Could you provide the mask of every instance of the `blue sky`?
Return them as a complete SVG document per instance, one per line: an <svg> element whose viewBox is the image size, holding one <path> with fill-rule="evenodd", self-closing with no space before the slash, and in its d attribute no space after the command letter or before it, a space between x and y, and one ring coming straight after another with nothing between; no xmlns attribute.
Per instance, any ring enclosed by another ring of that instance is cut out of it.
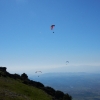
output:
<svg viewBox="0 0 100 100"><path fill-rule="evenodd" d="M67 72L87 72L100 71L100 4L100 0L0 0L0 41L1 39L0 46L0 66L6 66L8 71L14 73L21 73L25 72L31 74L33 74L36 70L40 70L44 72L60 72L58 71ZM50 30L50 26L55 23L55 26L53 30ZM66 66L66 61L70 61L69 62ZM55 33L52 32L54 31Z"/></svg>

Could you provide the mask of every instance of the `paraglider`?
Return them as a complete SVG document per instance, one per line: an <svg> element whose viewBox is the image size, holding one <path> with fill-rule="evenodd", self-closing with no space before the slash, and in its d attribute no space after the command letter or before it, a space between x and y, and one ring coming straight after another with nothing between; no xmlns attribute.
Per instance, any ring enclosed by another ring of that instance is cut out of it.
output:
<svg viewBox="0 0 100 100"><path fill-rule="evenodd" d="M36 71L35 73L39 72L43 73L41 71Z"/></svg>
<svg viewBox="0 0 100 100"><path fill-rule="evenodd" d="M66 61L66 66L67 64L68 63L70 62L68 61Z"/></svg>
<svg viewBox="0 0 100 100"><path fill-rule="evenodd" d="M55 26L56 25L51 25L51 30L53 30ZM54 33L54 32L53 31L53 33Z"/></svg>
<svg viewBox="0 0 100 100"><path fill-rule="evenodd" d="M37 71L34 73L42 73L42 71ZM39 75L38 76L39 78Z"/></svg>

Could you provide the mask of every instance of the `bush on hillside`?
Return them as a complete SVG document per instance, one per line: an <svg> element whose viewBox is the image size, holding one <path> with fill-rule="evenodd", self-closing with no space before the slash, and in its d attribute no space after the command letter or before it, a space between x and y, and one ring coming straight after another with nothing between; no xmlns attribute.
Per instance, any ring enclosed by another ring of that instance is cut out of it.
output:
<svg viewBox="0 0 100 100"><path fill-rule="evenodd" d="M63 99L64 100L72 100L72 96L71 96L67 93L68 94L64 94Z"/></svg>
<svg viewBox="0 0 100 100"><path fill-rule="evenodd" d="M26 73L22 73L24 74L21 74L21 79L24 80L28 79L28 77Z"/></svg>
<svg viewBox="0 0 100 100"><path fill-rule="evenodd" d="M57 90L55 93L55 98L60 99L62 99L64 95L65 94L61 91Z"/></svg>
<svg viewBox="0 0 100 100"><path fill-rule="evenodd" d="M55 90L52 88L48 86L46 87L44 87L43 90L49 94L53 96L55 96Z"/></svg>

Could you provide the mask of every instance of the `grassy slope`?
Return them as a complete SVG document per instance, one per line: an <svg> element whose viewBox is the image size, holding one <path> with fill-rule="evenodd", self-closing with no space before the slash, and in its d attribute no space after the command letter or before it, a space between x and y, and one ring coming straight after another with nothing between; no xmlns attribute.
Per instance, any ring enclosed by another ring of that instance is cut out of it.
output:
<svg viewBox="0 0 100 100"><path fill-rule="evenodd" d="M24 84L19 81L21 80L15 80L11 78L7 77L0 77L0 100L52 100L52 97L51 96L47 94L43 91L42 90L35 87L29 86Z"/></svg>

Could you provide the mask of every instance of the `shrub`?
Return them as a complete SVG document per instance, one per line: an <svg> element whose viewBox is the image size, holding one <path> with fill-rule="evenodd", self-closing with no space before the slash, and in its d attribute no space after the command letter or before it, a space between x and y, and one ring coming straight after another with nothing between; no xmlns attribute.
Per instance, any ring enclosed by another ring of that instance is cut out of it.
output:
<svg viewBox="0 0 100 100"><path fill-rule="evenodd" d="M64 100L72 100L72 97L68 94L64 94L63 99Z"/></svg>
<svg viewBox="0 0 100 100"><path fill-rule="evenodd" d="M63 98L64 94L62 91L57 90L55 93L55 97L58 99L59 99Z"/></svg>
<svg viewBox="0 0 100 100"><path fill-rule="evenodd" d="M45 86L43 90L49 94L53 96L55 96L55 90L52 88L48 86L46 88Z"/></svg>
<svg viewBox="0 0 100 100"><path fill-rule="evenodd" d="M23 73L22 75L21 73L21 79L24 80L28 79L28 78L27 74Z"/></svg>

